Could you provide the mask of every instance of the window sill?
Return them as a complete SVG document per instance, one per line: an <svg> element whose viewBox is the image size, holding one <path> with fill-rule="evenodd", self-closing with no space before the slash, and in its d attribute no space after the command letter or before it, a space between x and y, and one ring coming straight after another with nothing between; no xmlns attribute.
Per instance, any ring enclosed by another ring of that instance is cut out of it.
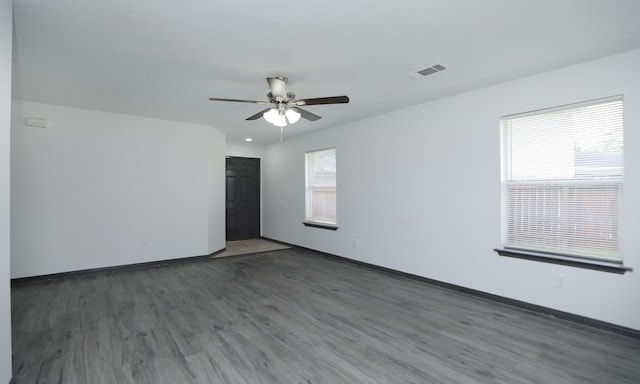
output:
<svg viewBox="0 0 640 384"><path fill-rule="evenodd" d="M570 266L574 267L601 271L620 274L634 270L630 266L625 266L621 263L584 259L559 255L505 248L497 248L493 250L501 256L517 258L548 263Z"/></svg>
<svg viewBox="0 0 640 384"><path fill-rule="evenodd" d="M339 227L335 225L320 223L316 222L310 222L306 221L302 224L308 227L312 227L317 228L331 230L336 231Z"/></svg>

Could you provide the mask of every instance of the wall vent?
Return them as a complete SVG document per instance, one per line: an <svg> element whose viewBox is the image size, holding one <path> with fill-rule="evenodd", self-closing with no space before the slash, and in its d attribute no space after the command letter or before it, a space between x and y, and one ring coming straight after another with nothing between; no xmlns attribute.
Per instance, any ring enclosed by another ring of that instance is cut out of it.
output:
<svg viewBox="0 0 640 384"><path fill-rule="evenodd" d="M442 63L438 63L431 66L418 71L416 71L416 77L422 77L426 76L445 70L449 68L448 66Z"/></svg>

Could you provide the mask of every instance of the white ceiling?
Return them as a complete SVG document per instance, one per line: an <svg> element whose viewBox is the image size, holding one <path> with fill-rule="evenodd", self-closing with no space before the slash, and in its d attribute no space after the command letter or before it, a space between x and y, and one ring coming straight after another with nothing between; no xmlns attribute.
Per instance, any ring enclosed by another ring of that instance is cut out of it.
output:
<svg viewBox="0 0 640 384"><path fill-rule="evenodd" d="M309 0L294 2L274 2L254 0L14 0L14 97L25 100L210 125L225 131L229 142L238 142L251 135L259 145L279 141L279 129L262 120L244 121L264 106L207 101L209 97L266 100L267 76L288 75L290 89L300 98L349 95L350 104L308 106L308 110L324 117L317 122L301 121L285 129L285 137L368 117L443 97L640 47L640 0L359 0ZM407 74L440 62L450 65L450 69L418 80Z"/></svg>

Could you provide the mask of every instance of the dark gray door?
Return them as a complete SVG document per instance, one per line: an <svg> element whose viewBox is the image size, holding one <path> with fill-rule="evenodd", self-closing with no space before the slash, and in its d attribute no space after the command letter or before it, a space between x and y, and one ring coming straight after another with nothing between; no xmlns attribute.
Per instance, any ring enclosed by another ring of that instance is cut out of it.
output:
<svg viewBox="0 0 640 384"><path fill-rule="evenodd" d="M226 160L226 241L251 239L260 237L260 159L254 158L228 157Z"/></svg>

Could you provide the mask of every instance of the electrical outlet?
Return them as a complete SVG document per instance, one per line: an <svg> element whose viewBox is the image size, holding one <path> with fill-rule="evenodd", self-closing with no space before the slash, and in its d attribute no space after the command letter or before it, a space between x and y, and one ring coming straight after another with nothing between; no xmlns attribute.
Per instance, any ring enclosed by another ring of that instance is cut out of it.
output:
<svg viewBox="0 0 640 384"><path fill-rule="evenodd" d="M359 240L357 239L353 239L353 248L359 248Z"/></svg>
<svg viewBox="0 0 640 384"><path fill-rule="evenodd" d="M555 287L561 289L567 289L567 280L565 275L563 274L556 274L555 277Z"/></svg>
<svg viewBox="0 0 640 384"><path fill-rule="evenodd" d="M140 244L140 249L143 250L147 250L149 246L149 245L148 241L141 241Z"/></svg>

